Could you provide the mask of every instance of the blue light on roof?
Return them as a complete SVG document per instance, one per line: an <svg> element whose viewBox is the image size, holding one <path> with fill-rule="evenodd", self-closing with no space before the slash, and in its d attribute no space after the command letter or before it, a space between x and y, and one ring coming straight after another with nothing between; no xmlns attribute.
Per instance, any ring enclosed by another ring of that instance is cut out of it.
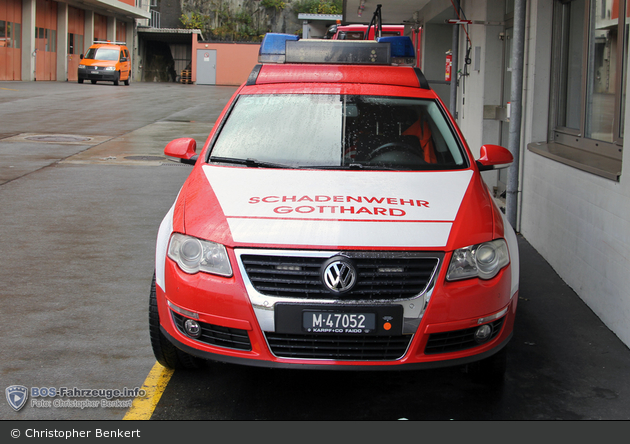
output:
<svg viewBox="0 0 630 444"><path fill-rule="evenodd" d="M391 58L411 58L415 57L413 44L410 38L406 36L389 36L387 37L381 37L376 40L380 43L389 43L391 47Z"/></svg>
<svg viewBox="0 0 630 444"><path fill-rule="evenodd" d="M286 51L286 41L296 41L300 39L297 35L274 33L267 33L262 41L259 52L259 62L284 62Z"/></svg>
<svg viewBox="0 0 630 444"><path fill-rule="evenodd" d="M272 33L267 33L260 46L258 59L259 63L310 63L347 64L388 65L405 65L412 66L415 61L415 51L410 38L397 36L379 38L378 41L370 40L357 41L312 39L301 40L298 36L290 34Z"/></svg>

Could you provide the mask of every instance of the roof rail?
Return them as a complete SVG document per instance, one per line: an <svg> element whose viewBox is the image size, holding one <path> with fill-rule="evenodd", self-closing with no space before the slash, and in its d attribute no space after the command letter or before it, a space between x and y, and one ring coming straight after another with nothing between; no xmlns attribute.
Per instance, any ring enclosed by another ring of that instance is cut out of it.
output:
<svg viewBox="0 0 630 444"><path fill-rule="evenodd" d="M125 45L126 47L126 42L118 42L114 41L114 42L108 40L106 41L94 41L93 44L106 44L121 45Z"/></svg>

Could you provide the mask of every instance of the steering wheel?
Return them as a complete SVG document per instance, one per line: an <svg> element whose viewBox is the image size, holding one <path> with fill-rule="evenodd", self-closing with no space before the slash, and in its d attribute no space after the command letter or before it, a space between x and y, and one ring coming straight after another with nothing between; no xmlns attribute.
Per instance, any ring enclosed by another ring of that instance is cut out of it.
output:
<svg viewBox="0 0 630 444"><path fill-rule="evenodd" d="M417 158L417 159L421 161L420 163L426 163L421 154L419 153L417 148L409 144L402 142L390 142L382 145L376 148L370 152L368 157L370 161L375 159L377 157L389 152L395 151L410 154Z"/></svg>

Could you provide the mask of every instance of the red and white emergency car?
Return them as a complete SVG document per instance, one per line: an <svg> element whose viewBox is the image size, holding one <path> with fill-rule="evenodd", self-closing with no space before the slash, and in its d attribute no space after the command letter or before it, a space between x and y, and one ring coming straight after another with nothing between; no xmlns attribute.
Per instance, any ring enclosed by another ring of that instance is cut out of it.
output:
<svg viewBox="0 0 630 444"><path fill-rule="evenodd" d="M155 277L150 299L150 333L155 356L162 365L173 368L196 367L202 358L232 363L283 368L411 369L480 363L476 366L493 374L504 371L504 348L512 336L519 284L517 238L482 179L479 171L508 166L513 158L504 147L483 145L480 158L475 161L458 127L419 69L413 67L413 48L407 37L388 37L370 41L300 40L294 36L268 33L260 49L259 64L229 102L198 154L194 139L178 139L168 144L165 153L195 166L161 225L157 239Z"/></svg>
<svg viewBox="0 0 630 444"><path fill-rule="evenodd" d="M374 40L378 31L376 26L370 27L368 25L358 24L353 24L349 25L336 25L334 34L333 34L332 39L345 40L363 40L365 39ZM404 25L381 25L381 36L404 36ZM365 36L366 32L369 33L367 37Z"/></svg>

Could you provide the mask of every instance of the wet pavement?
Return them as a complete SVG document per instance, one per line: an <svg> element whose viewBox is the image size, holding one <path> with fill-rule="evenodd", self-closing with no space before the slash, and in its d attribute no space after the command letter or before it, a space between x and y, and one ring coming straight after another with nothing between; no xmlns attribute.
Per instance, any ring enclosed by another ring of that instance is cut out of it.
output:
<svg viewBox="0 0 630 444"><path fill-rule="evenodd" d="M148 340L147 309L157 228L191 168L163 157L164 144L177 137L194 137L202 146L217 116L236 88L189 85L136 83L130 86L82 85L59 82L0 82L0 252L0 358L3 388L17 383L28 387L131 388L140 386L155 363ZM463 368L408 372L358 372L274 370L210 364L200 372L175 372L151 419L222 420L541 420L630 420L630 350L611 332L521 236L521 290L513 340L509 347L509 366L504 383L487 386L471 380ZM30 405L15 413L4 401L0 406L0 419L122 419L126 408L40 408Z"/></svg>
<svg viewBox="0 0 630 444"><path fill-rule="evenodd" d="M116 389L140 387L155 363L148 337L148 295L152 274L157 230L191 168L163 157L165 143L177 137L193 136L203 145L214 121L236 88L169 84L133 84L129 87L105 85L82 85L54 82L0 82L0 213L0 337L0 372L4 389L10 385L91 389ZM29 405L15 413L6 402L0 403L0 419L122 419L126 408L42 408Z"/></svg>

